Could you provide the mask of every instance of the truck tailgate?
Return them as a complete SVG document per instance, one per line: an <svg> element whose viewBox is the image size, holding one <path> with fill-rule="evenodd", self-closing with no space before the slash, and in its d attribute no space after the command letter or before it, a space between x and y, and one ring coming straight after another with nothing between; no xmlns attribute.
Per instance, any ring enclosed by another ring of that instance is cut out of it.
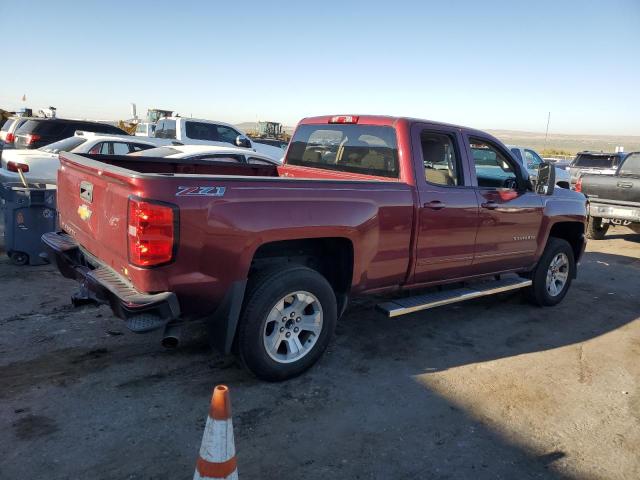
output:
<svg viewBox="0 0 640 480"><path fill-rule="evenodd" d="M128 198L136 189L131 179L105 172L90 165L97 162L76 163L72 154L60 154L61 167L58 173L58 208L61 228L73 237L84 249L118 272L128 263L127 254L127 222Z"/></svg>

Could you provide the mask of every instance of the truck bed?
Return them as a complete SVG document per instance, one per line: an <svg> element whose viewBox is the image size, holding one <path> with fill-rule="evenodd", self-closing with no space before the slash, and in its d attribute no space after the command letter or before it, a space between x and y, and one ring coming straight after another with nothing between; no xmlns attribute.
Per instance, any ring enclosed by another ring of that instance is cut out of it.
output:
<svg viewBox="0 0 640 480"><path fill-rule="evenodd" d="M201 161L184 163L160 158L140 158L62 153L60 157L61 167L58 174L58 203L61 229L72 237L84 252L124 278L138 291L148 293L171 291L183 299L182 310L187 312L193 307L214 307L234 282L246 279L254 252L261 244L305 237L336 237L348 239L354 246L354 291L362 291L402 283L406 278L410 260L406 253L413 234L415 188L398 180L294 166L233 165ZM128 212L130 199L145 199L176 208L175 256L169 264L151 268L133 266L128 259Z"/></svg>

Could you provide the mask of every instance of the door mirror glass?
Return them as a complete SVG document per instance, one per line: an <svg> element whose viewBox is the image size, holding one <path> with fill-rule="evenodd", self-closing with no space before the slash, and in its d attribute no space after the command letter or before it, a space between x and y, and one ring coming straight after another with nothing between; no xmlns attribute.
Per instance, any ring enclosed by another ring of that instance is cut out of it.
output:
<svg viewBox="0 0 640 480"><path fill-rule="evenodd" d="M235 143L238 147L247 148L251 148L251 142L247 137L242 135L238 135L236 138Z"/></svg>
<svg viewBox="0 0 640 480"><path fill-rule="evenodd" d="M538 168L538 175L536 185L536 193L543 195L552 195L554 191L555 185L555 166L549 162L542 162Z"/></svg>

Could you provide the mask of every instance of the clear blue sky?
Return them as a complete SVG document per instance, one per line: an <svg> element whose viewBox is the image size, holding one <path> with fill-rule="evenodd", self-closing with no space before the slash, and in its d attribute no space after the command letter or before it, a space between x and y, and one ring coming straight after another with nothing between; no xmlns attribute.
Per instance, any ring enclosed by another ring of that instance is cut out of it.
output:
<svg viewBox="0 0 640 480"><path fill-rule="evenodd" d="M62 116L108 119L128 118L130 102L136 102L140 114L150 107L173 109L184 115L237 122L273 119L292 126L303 116L331 113L373 113L416 116L482 128L545 131L547 112L551 111L551 132L562 133L640 134L640 0L466 1L262 1L223 2L209 1L62 1L0 0L0 22L3 48L0 63L0 108L18 108L23 94L27 95L26 106L37 108L55 105Z"/></svg>

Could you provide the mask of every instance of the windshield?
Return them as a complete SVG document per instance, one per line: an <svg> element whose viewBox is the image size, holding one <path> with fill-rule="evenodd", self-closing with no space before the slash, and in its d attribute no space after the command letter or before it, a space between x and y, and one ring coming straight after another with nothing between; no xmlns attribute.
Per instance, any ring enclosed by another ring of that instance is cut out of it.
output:
<svg viewBox="0 0 640 480"><path fill-rule="evenodd" d="M613 155L583 154L578 154L578 155L572 165L572 166L576 167L593 168L601 168L603 169L614 168L617 166L619 158L617 155Z"/></svg>
<svg viewBox="0 0 640 480"><path fill-rule="evenodd" d="M149 157L166 157L172 155L178 154L182 153L178 150L170 147L159 147L157 148L153 148L129 154L130 156Z"/></svg>
<svg viewBox="0 0 640 480"><path fill-rule="evenodd" d="M38 149L39 150L44 152L56 154L62 151L71 151L87 141L85 138L76 137L74 136L47 145Z"/></svg>
<svg viewBox="0 0 640 480"><path fill-rule="evenodd" d="M347 124L328 124L326 125L301 125L296 131L290 145L287 157L287 164L332 170L395 178L399 177L398 154L395 130L391 127Z"/></svg>

